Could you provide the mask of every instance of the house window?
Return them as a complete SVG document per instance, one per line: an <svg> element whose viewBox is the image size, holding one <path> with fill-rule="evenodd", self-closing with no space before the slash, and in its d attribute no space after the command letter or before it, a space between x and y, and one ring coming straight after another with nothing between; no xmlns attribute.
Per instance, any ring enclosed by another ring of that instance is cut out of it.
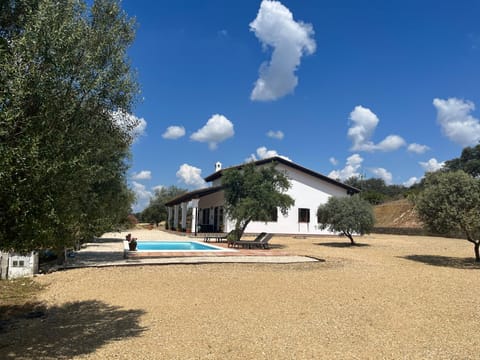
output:
<svg viewBox="0 0 480 360"><path fill-rule="evenodd" d="M202 223L205 224L209 224L210 222L210 209L208 208L204 209L203 208L202 215Z"/></svg>
<svg viewBox="0 0 480 360"><path fill-rule="evenodd" d="M22 260L18 261L14 260L12 265L14 266L12 267L24 267L24 261Z"/></svg>
<svg viewBox="0 0 480 360"><path fill-rule="evenodd" d="M224 230L224 211L222 206L217 207L213 208L213 211L210 211L210 215L214 214L213 215L213 225L211 222L208 224L212 225L212 231L219 232L223 232ZM204 223L207 224L208 222Z"/></svg>
<svg viewBox="0 0 480 360"><path fill-rule="evenodd" d="M301 223L309 223L310 221L310 209L306 208L299 208L298 211L298 222Z"/></svg>
<svg viewBox="0 0 480 360"><path fill-rule="evenodd" d="M219 231L224 231L224 209L223 207L219 207L218 221L218 225Z"/></svg>
<svg viewBox="0 0 480 360"><path fill-rule="evenodd" d="M278 212L277 207L275 207L271 209L266 217L267 218L260 218L254 219L251 221L255 221L272 222L277 222L278 220Z"/></svg>

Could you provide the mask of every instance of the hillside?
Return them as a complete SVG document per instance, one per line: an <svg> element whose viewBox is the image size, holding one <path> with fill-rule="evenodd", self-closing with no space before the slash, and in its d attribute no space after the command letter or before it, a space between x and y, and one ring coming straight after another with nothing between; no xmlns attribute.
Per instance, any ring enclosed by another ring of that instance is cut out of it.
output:
<svg viewBox="0 0 480 360"><path fill-rule="evenodd" d="M382 228L411 228L418 229L422 228L422 224L417 215L412 204L406 199L402 199L378 205L374 207L374 212L376 220L375 227Z"/></svg>

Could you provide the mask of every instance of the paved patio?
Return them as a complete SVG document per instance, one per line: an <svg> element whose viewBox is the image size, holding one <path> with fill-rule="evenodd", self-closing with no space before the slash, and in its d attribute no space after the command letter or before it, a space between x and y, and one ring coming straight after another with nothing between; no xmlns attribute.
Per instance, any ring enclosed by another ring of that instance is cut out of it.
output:
<svg viewBox="0 0 480 360"><path fill-rule="evenodd" d="M99 238L95 238L92 242L83 244L82 249L76 252L74 257L68 259L66 267L71 268L118 266L147 265L160 264L188 264L211 263L289 263L312 262L319 261L316 259L303 256L291 255L286 252L274 248L269 250L259 249L234 249L234 251L224 252L207 252L199 257L198 253L188 252L172 252L140 253L133 253L127 258L124 257L124 252L123 243L126 233L119 232L117 233L109 233ZM182 240L195 241L202 241L203 237L191 237L181 236L167 232L157 230L148 237L153 237L157 240L171 240L178 241ZM215 243L218 246L227 247L227 244ZM133 237L136 237L136 231L131 231ZM142 232L143 238L147 237Z"/></svg>

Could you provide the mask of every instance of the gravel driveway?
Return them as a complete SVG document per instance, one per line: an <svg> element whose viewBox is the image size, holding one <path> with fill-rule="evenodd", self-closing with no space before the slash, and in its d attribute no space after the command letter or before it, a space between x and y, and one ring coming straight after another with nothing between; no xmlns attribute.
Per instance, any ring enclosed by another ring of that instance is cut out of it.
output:
<svg viewBox="0 0 480 360"><path fill-rule="evenodd" d="M0 358L97 359L399 359L480 359L480 266L472 262L473 250L465 240L424 237L370 235L357 240L364 246L348 247L346 239L337 237L300 239L277 237L271 243L293 254L316 256L325 262L297 264L221 264L173 265L75 269L37 277L37 281L46 287L38 298L46 307L45 317L20 320L6 333L0 333Z"/></svg>

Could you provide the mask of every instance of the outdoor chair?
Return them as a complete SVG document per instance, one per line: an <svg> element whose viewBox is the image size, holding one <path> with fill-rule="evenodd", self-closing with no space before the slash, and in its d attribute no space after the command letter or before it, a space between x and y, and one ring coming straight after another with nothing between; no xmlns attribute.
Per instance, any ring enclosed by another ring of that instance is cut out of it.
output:
<svg viewBox="0 0 480 360"><path fill-rule="evenodd" d="M243 240L234 241L232 246L242 246L242 248L248 247L249 249L257 247L265 249L268 249L269 247L268 243L273 236L273 234L268 233L262 233L253 240L249 241Z"/></svg>
<svg viewBox="0 0 480 360"><path fill-rule="evenodd" d="M243 241L241 240L234 240L236 239L230 236L227 240L228 246L231 247L235 247L238 242ZM254 240L250 241L244 241L250 243L254 241L258 241L264 237L267 233L265 232L263 232L259 234Z"/></svg>
<svg viewBox="0 0 480 360"><path fill-rule="evenodd" d="M204 235L204 242L208 242L213 239L214 240L217 242L223 242L223 240L227 240L229 235L232 233L233 233L234 230L233 230L226 234L224 233L209 233Z"/></svg>

